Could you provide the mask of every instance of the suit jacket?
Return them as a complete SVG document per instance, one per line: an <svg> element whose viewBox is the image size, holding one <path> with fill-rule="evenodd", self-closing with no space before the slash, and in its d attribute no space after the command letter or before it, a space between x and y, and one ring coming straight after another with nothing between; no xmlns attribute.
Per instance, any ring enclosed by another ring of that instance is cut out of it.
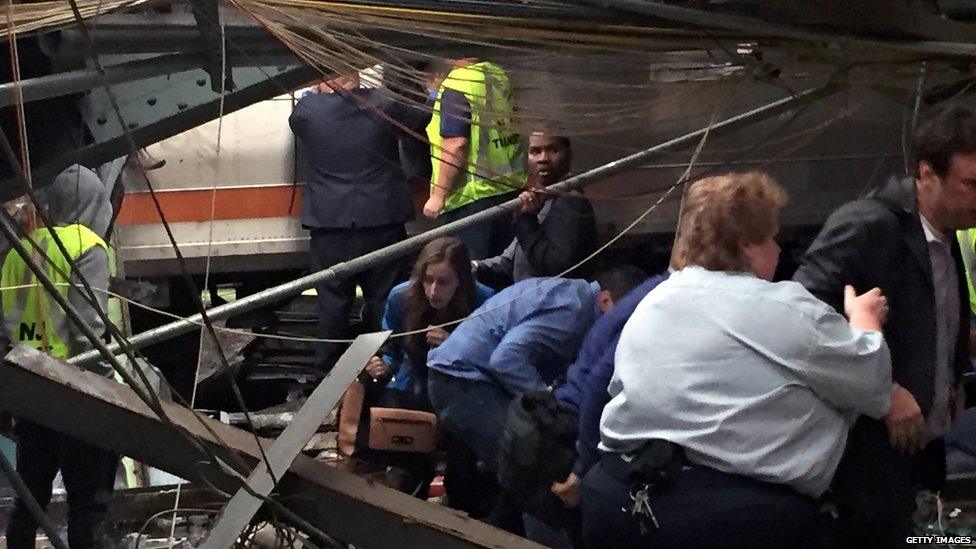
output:
<svg viewBox="0 0 976 549"><path fill-rule="evenodd" d="M595 214L591 203L580 193L573 193L577 196L560 196L547 202L539 214L516 214L513 223L515 237L509 246L498 256L476 262L476 275L480 281L492 286L502 287L533 277L557 276L593 252L597 247ZM588 278L589 273L584 266L569 275L575 278Z"/></svg>
<svg viewBox="0 0 976 549"><path fill-rule="evenodd" d="M859 294L878 286L887 297L890 311L883 330L891 352L893 380L913 395L924 414L928 414L933 401L936 360L936 328L933 280L928 249L916 204L914 179L892 179L870 196L845 204L830 216L806 254L794 278L820 299L843 314L843 289L845 284L852 284ZM959 297L959 335L956 342L954 368L957 381L969 366L968 355L969 314L966 278L957 241L951 237L952 254L956 267Z"/></svg>
<svg viewBox="0 0 976 549"><path fill-rule="evenodd" d="M360 88L346 92L309 94L298 102L288 122L303 149L307 164L306 185L303 193L301 219L303 226L310 229L323 228L360 228L404 223L412 219L414 215L408 180L401 163L400 141L410 138L402 127L421 134L430 117L429 113L388 98L383 90Z"/></svg>

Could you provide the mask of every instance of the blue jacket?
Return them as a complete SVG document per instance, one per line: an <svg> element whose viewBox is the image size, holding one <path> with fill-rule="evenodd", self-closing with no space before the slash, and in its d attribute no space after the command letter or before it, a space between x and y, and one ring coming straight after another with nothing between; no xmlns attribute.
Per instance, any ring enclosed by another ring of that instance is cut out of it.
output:
<svg viewBox="0 0 976 549"><path fill-rule="evenodd" d="M598 316L597 301L600 285L582 280L559 278L528 278L505 289L488 300L457 328L445 342L428 353L428 367L449 376L497 383L510 394L545 389L576 356L585 334Z"/></svg>
<svg viewBox="0 0 976 549"><path fill-rule="evenodd" d="M607 389L614 370L614 356L622 329L639 304L650 291L667 278L665 274L649 278L618 300L608 312L598 319L587 334L576 362L568 369L566 382L554 392L556 399L574 408L580 415L579 431L577 443L577 460L573 472L581 477L600 459L597 446L600 441L600 421L603 409L610 400L610 395Z"/></svg>
<svg viewBox="0 0 976 549"><path fill-rule="evenodd" d="M383 356L386 363L390 365L390 371L395 375L388 385L390 389L406 391L419 395L426 395L426 387L418 384L426 379L425 375L417 375L416 366L411 363L403 346L403 338L392 338L384 346L385 352ZM394 332L403 332L406 314L405 305L406 293L411 281L406 281L396 286L391 290L386 303L382 320L382 330L390 330ZM476 283L473 295L472 309L479 307L494 294L494 290L480 283Z"/></svg>

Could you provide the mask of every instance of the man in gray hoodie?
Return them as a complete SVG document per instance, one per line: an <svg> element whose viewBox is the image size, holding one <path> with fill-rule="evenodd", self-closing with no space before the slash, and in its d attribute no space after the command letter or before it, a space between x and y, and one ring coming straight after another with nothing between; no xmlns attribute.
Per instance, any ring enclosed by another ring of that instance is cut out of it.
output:
<svg viewBox="0 0 976 549"><path fill-rule="evenodd" d="M109 283L109 264L108 247L104 240L112 215L107 188L93 171L78 164L63 170L52 184L38 191L38 201L52 223L52 229L40 225L21 241L30 250L39 249L46 257L34 256L96 335L106 331L98 310L107 311L107 290ZM72 549L104 546L102 526L114 482L117 457L73 437L56 432L19 418L15 428L17 443L17 470L40 505L45 508L51 499L53 481L60 468L68 499L68 541ZM57 358L65 359L91 348L91 343L48 295L16 251L12 250L4 258L0 280L5 327L13 344L28 344ZM34 548L37 524L23 502L18 499L6 531L7 548ZM79 282L82 277L96 290L93 303ZM111 374L107 366L100 364L90 368L101 376ZM68 253L64 255L54 238L60 239Z"/></svg>

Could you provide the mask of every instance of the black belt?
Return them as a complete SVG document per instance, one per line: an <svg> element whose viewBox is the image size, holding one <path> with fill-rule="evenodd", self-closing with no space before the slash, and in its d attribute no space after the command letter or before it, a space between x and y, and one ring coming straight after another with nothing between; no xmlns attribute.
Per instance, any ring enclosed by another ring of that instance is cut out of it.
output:
<svg viewBox="0 0 976 549"><path fill-rule="evenodd" d="M670 480L684 467L690 465L681 447L668 441L658 440L650 440L642 448L634 452L626 454L616 453L604 453L600 461L601 468L610 476L624 483L657 483Z"/></svg>
<svg viewBox="0 0 976 549"><path fill-rule="evenodd" d="M599 462L600 466L605 473L617 480L624 482L630 482L630 467L628 462L624 458L622 454L614 453L604 453Z"/></svg>

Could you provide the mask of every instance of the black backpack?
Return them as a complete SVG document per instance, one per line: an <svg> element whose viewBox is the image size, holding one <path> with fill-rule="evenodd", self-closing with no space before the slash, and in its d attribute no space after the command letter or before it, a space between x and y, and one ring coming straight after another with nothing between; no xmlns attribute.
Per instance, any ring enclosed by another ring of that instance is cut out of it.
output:
<svg viewBox="0 0 976 549"><path fill-rule="evenodd" d="M578 415L568 406L559 402L549 391L534 391L517 396L509 406L500 442L497 467L497 474L500 485L525 511L550 524L555 524L563 510L560 502L550 490L552 483L564 481L572 470L576 457L575 447L578 431Z"/></svg>

